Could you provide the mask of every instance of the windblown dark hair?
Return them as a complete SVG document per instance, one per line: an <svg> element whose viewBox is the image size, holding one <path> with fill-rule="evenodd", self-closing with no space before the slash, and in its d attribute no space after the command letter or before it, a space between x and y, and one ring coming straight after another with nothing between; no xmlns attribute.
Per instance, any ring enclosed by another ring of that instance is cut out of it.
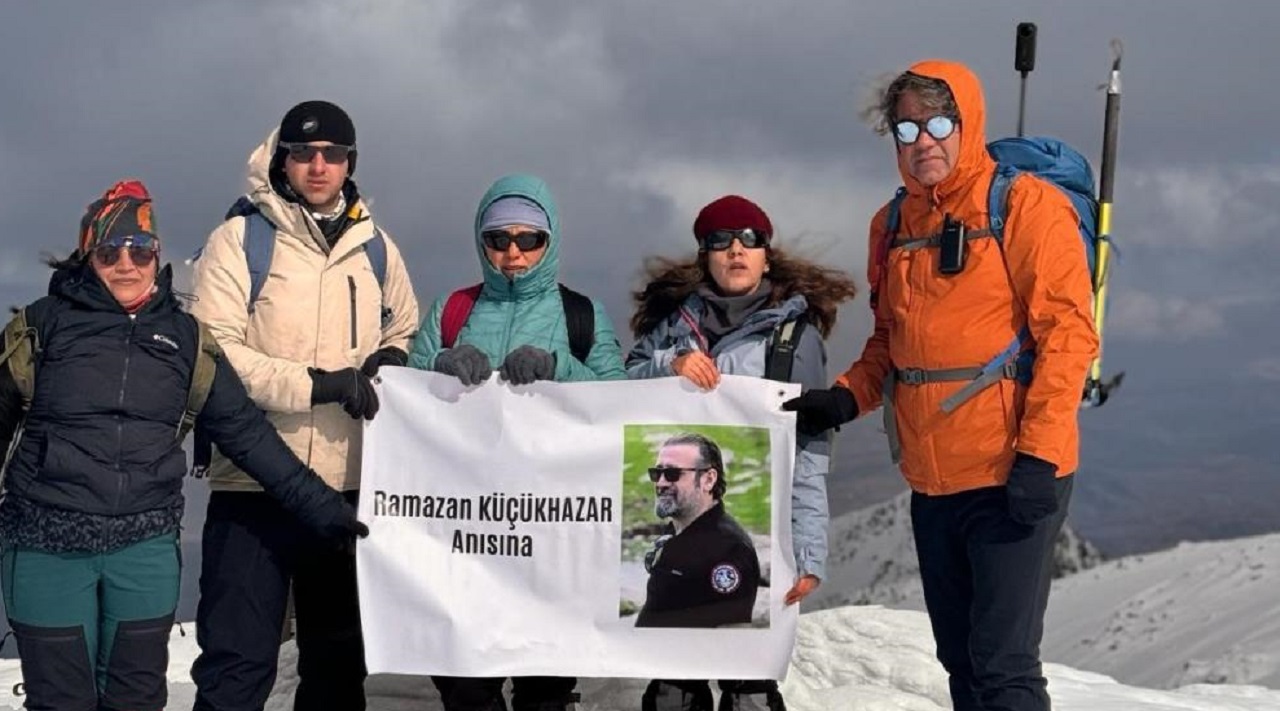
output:
<svg viewBox="0 0 1280 711"><path fill-rule="evenodd" d="M54 270L71 269L79 267L85 264L87 260L85 255L81 254L78 249L66 257L58 257L47 253L42 255L42 262L47 266Z"/></svg>
<svg viewBox="0 0 1280 711"><path fill-rule="evenodd" d="M772 285L772 293L767 305L774 306L797 294L805 295L808 305L807 314L809 322L818 329L824 339L829 336L837 321L837 309L840 304L854 298L857 292L853 279L845 272L790 255L781 248L768 247L769 272L767 276ZM675 260L663 257L649 257L642 268L648 284L631 295L637 307L630 321L630 328L637 338L642 337L675 312L685 299L703 284L715 285L708 271L706 253L698 253L693 259Z"/></svg>

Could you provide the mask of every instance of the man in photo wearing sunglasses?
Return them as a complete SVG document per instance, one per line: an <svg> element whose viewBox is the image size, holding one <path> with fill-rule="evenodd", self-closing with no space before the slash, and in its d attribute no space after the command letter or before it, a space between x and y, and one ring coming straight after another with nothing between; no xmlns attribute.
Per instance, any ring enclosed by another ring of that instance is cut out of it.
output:
<svg viewBox="0 0 1280 711"><path fill-rule="evenodd" d="M382 365L405 365L409 340L418 320L418 306L400 251L373 219L352 178L357 158L355 127L344 110L326 101L307 101L294 106L249 159L249 192L225 222L214 230L195 265L193 314L208 324L253 398L295 453L354 504L359 490L362 423L375 415L379 406L371 379ZM364 709L365 668L356 590L354 549L339 550L308 534L219 452L209 463L211 493L203 536L203 561L197 631L202 653L193 666L197 711L262 709L275 681L280 636L292 583L299 657L295 709ZM269 248L265 259L249 238L256 225L266 228ZM376 246L384 273L375 262Z"/></svg>
<svg viewBox="0 0 1280 711"><path fill-rule="evenodd" d="M1052 547L1065 518L1078 458L1077 414L1087 370L1099 347L1091 317L1091 286L1074 210L1065 194L1026 172L1013 179L1002 243L991 236L987 194L997 167L985 148L983 95L976 75L953 62L924 61L894 79L869 113L885 132L892 131L899 171L906 185L894 230L890 204L871 221L868 273L876 326L861 356L830 389L809 391L783 405L797 412L800 431L821 432L884 405L886 430L912 493L911 514L924 591L940 660L950 675L950 692L956 710L1046 711L1051 707L1038 654L1049 590Z"/></svg>
<svg viewBox="0 0 1280 711"><path fill-rule="evenodd" d="M645 602L637 616L636 627L680 627L701 628L750 623L761 575L757 554L749 535L724 507L723 497L728 485L720 446L702 434L688 433L669 437L660 447L655 466L648 470L655 487L655 515L670 520L668 529L645 558L649 575Z"/></svg>

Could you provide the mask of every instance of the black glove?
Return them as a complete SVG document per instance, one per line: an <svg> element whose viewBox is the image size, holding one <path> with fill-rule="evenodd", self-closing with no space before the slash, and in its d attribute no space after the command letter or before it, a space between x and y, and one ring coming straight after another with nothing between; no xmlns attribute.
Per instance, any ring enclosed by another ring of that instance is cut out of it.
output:
<svg viewBox="0 0 1280 711"><path fill-rule="evenodd" d="M499 370L503 379L515 385L526 385L538 380L550 380L554 378L556 363L556 355L531 345L523 345L508 354Z"/></svg>
<svg viewBox="0 0 1280 711"><path fill-rule="evenodd" d="M813 389L803 392L800 396L784 402L781 407L785 411L795 411L797 415L797 430L802 434L809 436L817 436L830 429L854 419L858 413L857 403L851 391L843 387L836 386L828 389Z"/></svg>
<svg viewBox="0 0 1280 711"><path fill-rule="evenodd" d="M371 420L379 409L379 403L371 380L359 370L349 367L336 371L326 371L314 368L307 369L313 380L311 401L313 405L332 403L339 403L351 418Z"/></svg>
<svg viewBox="0 0 1280 711"><path fill-rule="evenodd" d="M1059 507L1056 488L1056 479L1057 467L1052 463L1028 454L1017 452L1009 474L1006 491L1010 519L1025 525L1034 525L1056 513Z"/></svg>
<svg viewBox="0 0 1280 711"><path fill-rule="evenodd" d="M354 553L356 538L366 538L369 534L368 526L357 519L355 508L344 499L336 490L333 497L336 501L336 506L326 506L320 509L324 512L319 519L311 519L304 514L303 521L312 527L316 534L331 544L335 545L341 550Z"/></svg>
<svg viewBox="0 0 1280 711"><path fill-rule="evenodd" d="M478 385L488 380L492 373L492 369L488 356L475 347L469 344L462 344L440 352L436 357L433 370L456 377L466 386Z"/></svg>
<svg viewBox="0 0 1280 711"><path fill-rule="evenodd" d="M349 518L345 518L340 521L337 529L331 537L338 542L341 549L354 555L357 538L366 538L369 534L368 526L355 518L355 509L348 506Z"/></svg>
<svg viewBox="0 0 1280 711"><path fill-rule="evenodd" d="M385 365L390 366L407 366L408 356L402 349L389 346L377 350L366 359L361 367L361 371L368 379L376 376L380 367Z"/></svg>

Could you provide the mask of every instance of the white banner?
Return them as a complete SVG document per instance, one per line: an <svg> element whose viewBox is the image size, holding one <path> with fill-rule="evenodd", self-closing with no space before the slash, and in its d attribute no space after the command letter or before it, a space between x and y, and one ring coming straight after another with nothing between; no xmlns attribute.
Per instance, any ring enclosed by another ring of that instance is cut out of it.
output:
<svg viewBox="0 0 1280 711"><path fill-rule="evenodd" d="M795 579L790 530L790 485L794 460L794 415L779 411L780 402L797 394L799 386L728 375L712 393L701 392L682 379L512 386L496 379L468 390L454 377L401 368L383 368L379 386L380 414L365 429L359 514L372 533L358 545L358 579L367 664L370 672L470 676L547 675L660 678L782 678L791 653L798 610L784 605L784 595ZM720 449L725 489L717 494L711 468L687 458L695 445L668 441L685 432L700 436ZM708 501L704 514L688 507Z"/></svg>

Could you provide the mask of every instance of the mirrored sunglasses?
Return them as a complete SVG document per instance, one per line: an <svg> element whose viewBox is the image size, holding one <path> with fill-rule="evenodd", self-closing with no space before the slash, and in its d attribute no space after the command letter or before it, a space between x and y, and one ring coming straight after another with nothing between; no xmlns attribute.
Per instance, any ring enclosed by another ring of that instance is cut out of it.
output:
<svg viewBox="0 0 1280 711"><path fill-rule="evenodd" d="M508 250L510 245L514 242L518 249L523 252L539 249L549 241L549 234L545 231L522 231L513 235L505 230L488 230L481 234L482 242L489 248L497 251L504 252Z"/></svg>
<svg viewBox="0 0 1280 711"><path fill-rule="evenodd" d="M736 238L744 248L759 248L768 247L770 240L770 236L767 232L754 230L750 228L738 230L717 230L702 236L700 240L700 248L705 251L720 251L728 249Z"/></svg>
<svg viewBox="0 0 1280 711"><path fill-rule="evenodd" d="M305 143L296 143L280 142L279 145L287 150L289 155L294 161L302 163L311 163L319 152L326 164L337 164L348 160L349 154L355 150L355 146L335 144L322 146Z"/></svg>
<svg viewBox="0 0 1280 711"><path fill-rule="evenodd" d="M130 236L110 238L99 243L92 250L93 258L99 263L105 266L113 266L119 261L122 254L127 250L131 261L135 266L145 267L151 264L156 257L159 250L159 240L148 234L139 234Z"/></svg>
<svg viewBox="0 0 1280 711"><path fill-rule="evenodd" d="M707 471L711 467L694 467L690 468L674 467L652 467L648 469L648 474L651 482L656 483L661 479L665 479L668 483L676 483L682 477L684 473L689 471L698 472Z"/></svg>
<svg viewBox="0 0 1280 711"><path fill-rule="evenodd" d="M895 138L900 144L911 145L918 141L922 131L926 131L934 140L941 141L952 135L959 122L951 117L943 115L936 115L922 122L908 119L899 120L894 126Z"/></svg>

